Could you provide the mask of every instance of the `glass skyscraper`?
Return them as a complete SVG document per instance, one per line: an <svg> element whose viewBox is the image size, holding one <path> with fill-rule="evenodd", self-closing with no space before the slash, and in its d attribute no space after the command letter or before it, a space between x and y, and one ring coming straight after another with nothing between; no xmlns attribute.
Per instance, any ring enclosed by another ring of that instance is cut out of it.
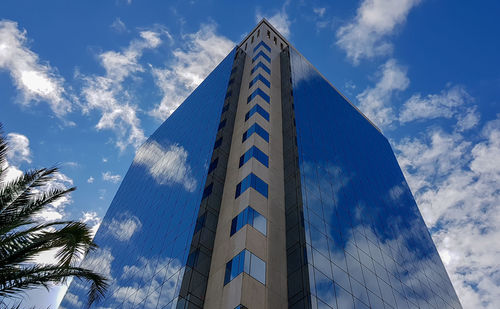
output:
<svg viewBox="0 0 500 309"><path fill-rule="evenodd" d="M83 263L111 278L111 287L103 301L92 306L96 308L339 308L461 308L459 301L387 139L376 127L343 96L264 19L215 69L185 101L139 149L95 237L100 248L86 257ZM73 280L60 308L80 308L85 305L87 288L81 281Z"/></svg>

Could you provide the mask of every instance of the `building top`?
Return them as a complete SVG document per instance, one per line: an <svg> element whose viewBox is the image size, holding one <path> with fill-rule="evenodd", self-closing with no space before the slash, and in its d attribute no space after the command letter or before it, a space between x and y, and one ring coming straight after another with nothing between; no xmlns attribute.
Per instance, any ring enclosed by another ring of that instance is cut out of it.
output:
<svg viewBox="0 0 500 309"><path fill-rule="evenodd" d="M280 45L281 51L287 47L293 48L295 52L302 56L321 77L325 80L358 112L375 128L382 133L382 131L367 117L360 111L358 107L354 104L341 92L305 57L292 45L288 41L266 18L263 18L245 38L241 42L238 46L246 51L248 43L252 46L261 41L255 38L261 38L260 34L262 28L262 32L267 31L267 33L262 33L262 37L267 37L269 40L274 41L275 45ZM264 25L267 27L262 27Z"/></svg>

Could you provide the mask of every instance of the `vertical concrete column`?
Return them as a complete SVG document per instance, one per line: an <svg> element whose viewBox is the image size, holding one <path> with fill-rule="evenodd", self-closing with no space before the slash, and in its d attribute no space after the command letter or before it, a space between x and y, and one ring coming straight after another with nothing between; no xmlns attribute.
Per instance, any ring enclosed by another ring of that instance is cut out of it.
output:
<svg viewBox="0 0 500 309"><path fill-rule="evenodd" d="M283 146L280 53L288 44L264 19L240 45L247 55L245 63L234 126L233 137L229 155L226 174L207 287L204 308L225 308L232 309L241 304L249 309L274 308L287 308L286 228L285 224ZM225 285L224 279L226 264L243 250L247 250L260 259L265 262L265 282L261 282L245 272L241 273ZM231 221L249 205L267 219L267 231L266 236L248 224L244 226L231 236ZM235 193L237 184L252 173L267 184L268 192L266 197L253 188L247 189L236 198ZM239 167L240 157L255 145L269 157L269 167L265 166L254 158ZM269 143L257 134L253 134L243 142L241 137L253 124L257 124L269 133ZM269 121L257 113L245 120L245 115L256 103L269 113ZM249 101L249 96L260 88L270 99L269 103L262 96L257 96ZM265 82L259 81L249 84L260 73L270 84L269 88ZM270 69L270 74L261 68L251 72L260 61ZM269 57L270 61L261 56L253 62L252 59L261 52ZM266 47L258 46L263 41L271 50Z"/></svg>

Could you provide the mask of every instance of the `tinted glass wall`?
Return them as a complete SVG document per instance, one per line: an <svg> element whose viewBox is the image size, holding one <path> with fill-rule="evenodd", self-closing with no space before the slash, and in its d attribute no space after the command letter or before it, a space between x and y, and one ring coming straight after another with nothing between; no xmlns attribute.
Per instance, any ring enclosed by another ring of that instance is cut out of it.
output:
<svg viewBox="0 0 500 309"><path fill-rule="evenodd" d="M290 56L292 84L291 101L294 112L297 138L298 164L300 170L301 222L305 237L304 245L293 253L288 250L289 306L295 308L461 308L454 290L389 144L385 137L342 96L295 50L291 48ZM297 233L287 231L287 244ZM305 263L307 272L299 272Z"/></svg>
<svg viewBox="0 0 500 309"><path fill-rule="evenodd" d="M96 304L96 307L109 308L175 308L201 201L211 157L219 125L228 83L235 54L234 49L204 81L140 148L119 189L94 240L101 248L85 257L84 266L92 268L111 278L111 286L104 301ZM62 303L61 308L82 308L86 301L87 286L74 279Z"/></svg>

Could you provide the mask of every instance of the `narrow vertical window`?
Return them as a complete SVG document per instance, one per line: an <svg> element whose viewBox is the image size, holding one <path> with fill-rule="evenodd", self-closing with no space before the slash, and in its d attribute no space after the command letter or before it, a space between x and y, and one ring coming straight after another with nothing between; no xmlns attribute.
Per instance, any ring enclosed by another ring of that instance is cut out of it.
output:
<svg viewBox="0 0 500 309"><path fill-rule="evenodd" d="M226 263L226 267L224 279L224 285L226 285L240 274L244 272L248 274L255 279L265 285L266 263L261 259L249 251L245 249L239 253L228 262Z"/></svg>
<svg viewBox="0 0 500 309"><path fill-rule="evenodd" d="M259 37L260 33L260 29L258 29L257 33L257 37Z"/></svg>
<svg viewBox="0 0 500 309"><path fill-rule="evenodd" d="M267 233L267 219L251 207L249 206L246 208L235 217L232 219L231 226L230 236L234 235L238 231L246 225L250 225L264 235L268 234Z"/></svg>
<svg viewBox="0 0 500 309"><path fill-rule="evenodd" d="M247 112L245 116L245 121L246 121L256 113L260 114L265 120L269 121L269 113L263 108L258 104L255 105Z"/></svg>
<svg viewBox="0 0 500 309"><path fill-rule="evenodd" d="M247 43L245 43L245 48L244 48L246 51L247 47Z"/></svg>
<svg viewBox="0 0 500 309"><path fill-rule="evenodd" d="M213 187L213 183L210 183L206 188L205 186L205 190L204 188L202 199L204 199L209 196L212 192Z"/></svg>
<svg viewBox="0 0 500 309"><path fill-rule="evenodd" d="M271 39L270 38L270 32L271 31L267 30L267 38Z"/></svg>
<svg viewBox="0 0 500 309"><path fill-rule="evenodd" d="M254 42L254 36L252 36L251 41L252 45Z"/></svg>
<svg viewBox="0 0 500 309"><path fill-rule="evenodd" d="M248 161L252 158L254 158L261 163L266 167L268 167L269 161L269 159L267 155L255 146L251 146L253 147L251 148L240 157L239 166L240 167L242 166Z"/></svg>
<svg viewBox="0 0 500 309"><path fill-rule="evenodd" d="M251 172L247 177L246 177L239 183L238 183L236 187L235 198L237 198L243 193L250 188L254 189L261 194L266 198L268 198L268 184Z"/></svg>
<svg viewBox="0 0 500 309"><path fill-rule="evenodd" d="M276 46L277 44L277 39L278 38L274 37L274 42Z"/></svg>
<svg viewBox="0 0 500 309"><path fill-rule="evenodd" d="M267 142L269 142L269 134L266 130L256 123L254 123L248 130L244 132L242 138L242 142L246 142L244 141L249 138L251 135L255 133L261 137Z"/></svg>

